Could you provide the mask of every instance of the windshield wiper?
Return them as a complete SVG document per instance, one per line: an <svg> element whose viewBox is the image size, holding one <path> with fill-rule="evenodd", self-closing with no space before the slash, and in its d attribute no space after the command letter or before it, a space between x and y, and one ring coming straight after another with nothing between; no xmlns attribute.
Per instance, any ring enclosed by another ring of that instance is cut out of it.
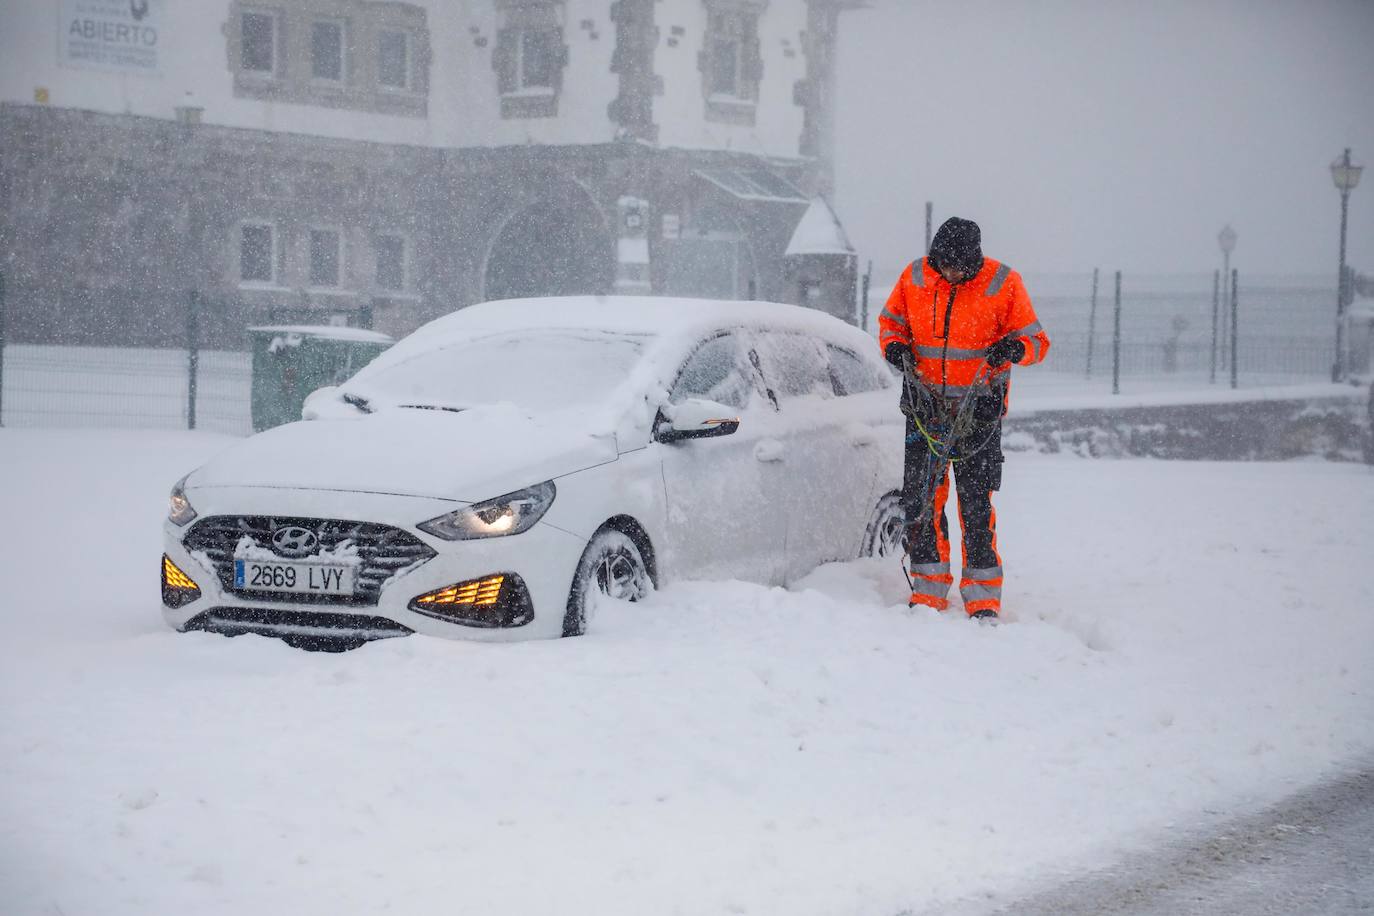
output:
<svg viewBox="0 0 1374 916"><path fill-rule="evenodd" d="M344 402L356 408L361 412L365 414L370 414L374 412L369 400L359 395L351 393L346 393L341 397Z"/></svg>
<svg viewBox="0 0 1374 916"><path fill-rule="evenodd" d="M457 413L462 412L468 408L462 407L428 404L399 404L398 408L407 409L432 410L453 412Z"/></svg>

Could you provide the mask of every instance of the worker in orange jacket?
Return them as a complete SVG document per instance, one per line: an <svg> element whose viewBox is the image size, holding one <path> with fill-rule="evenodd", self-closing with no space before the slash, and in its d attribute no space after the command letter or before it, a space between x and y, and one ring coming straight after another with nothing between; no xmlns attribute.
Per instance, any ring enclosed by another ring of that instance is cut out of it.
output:
<svg viewBox="0 0 1374 916"><path fill-rule="evenodd" d="M907 420L906 455L903 500L908 518L907 551L913 590L909 603L946 610L952 581L946 507L951 467L957 488L963 545L960 591L968 616L996 621L1001 611L1002 561L997 549L992 494L1000 488L1002 475L1001 424L1008 400L1011 363L1030 366L1044 359L1050 345L1018 273L1007 265L983 256L978 224L953 217L940 226L927 255L904 270L879 318L879 343L888 362L909 371L903 394ZM953 462L948 465L931 457L948 453Z"/></svg>

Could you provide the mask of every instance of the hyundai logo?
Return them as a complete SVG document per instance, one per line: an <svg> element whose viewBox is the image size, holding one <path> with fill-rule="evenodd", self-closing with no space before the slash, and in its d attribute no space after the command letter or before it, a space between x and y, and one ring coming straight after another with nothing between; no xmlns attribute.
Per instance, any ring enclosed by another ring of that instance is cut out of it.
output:
<svg viewBox="0 0 1374 916"><path fill-rule="evenodd" d="M318 538L314 531L299 526L283 526L275 530L272 536L273 550L281 556L295 558L303 557L315 552L318 546Z"/></svg>

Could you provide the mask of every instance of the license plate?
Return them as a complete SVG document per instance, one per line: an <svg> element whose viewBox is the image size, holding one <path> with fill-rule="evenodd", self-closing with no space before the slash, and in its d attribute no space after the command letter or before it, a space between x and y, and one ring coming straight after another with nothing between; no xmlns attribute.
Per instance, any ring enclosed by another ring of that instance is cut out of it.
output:
<svg viewBox="0 0 1374 916"><path fill-rule="evenodd" d="M354 568L347 566L312 563L281 563L239 559L234 561L234 588L238 590L303 594L354 595Z"/></svg>

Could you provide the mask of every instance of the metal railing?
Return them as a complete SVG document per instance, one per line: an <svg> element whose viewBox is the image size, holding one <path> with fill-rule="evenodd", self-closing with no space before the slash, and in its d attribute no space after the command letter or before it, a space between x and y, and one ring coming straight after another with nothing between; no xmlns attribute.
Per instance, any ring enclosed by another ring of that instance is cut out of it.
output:
<svg viewBox="0 0 1374 916"><path fill-rule="evenodd" d="M1178 389L1182 385L1248 386L1329 381L1335 359L1333 291L1314 277L1264 277L1251 281L1237 272L1224 279L1219 273L1173 276L1121 275L1119 313L1116 302L1116 272L1025 278L1038 314L1053 343L1042 369L1057 374L1074 374L1106 390L1131 393ZM1369 363L1369 330L1354 329L1346 354L1357 371ZM875 276L868 312L875 317L880 312L891 285L880 273Z"/></svg>
<svg viewBox="0 0 1374 916"><path fill-rule="evenodd" d="M190 374L191 351L183 349L120 348L11 344L3 349L3 397L0 401L0 423L9 427L87 427L177 429L197 428L233 434L250 433L251 356L247 352L198 350L198 376Z"/></svg>

